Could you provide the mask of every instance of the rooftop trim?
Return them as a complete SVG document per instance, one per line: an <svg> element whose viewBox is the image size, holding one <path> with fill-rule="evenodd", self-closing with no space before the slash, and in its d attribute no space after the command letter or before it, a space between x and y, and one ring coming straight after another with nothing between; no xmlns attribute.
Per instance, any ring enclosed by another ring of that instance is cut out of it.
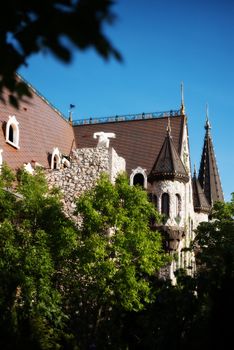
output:
<svg viewBox="0 0 234 350"><path fill-rule="evenodd" d="M62 112L43 96L43 94L41 93L32 85L23 77L18 73L16 73L16 76L26 84L34 93L38 96L47 104L57 113L59 114L61 118L68 122L68 119Z"/></svg>
<svg viewBox="0 0 234 350"><path fill-rule="evenodd" d="M97 117L91 118L93 117L82 119L78 119L80 120L73 121L72 125L75 126L81 125L96 124L108 123L119 122L130 121L137 120L141 120L154 119L164 117L171 117L180 116L180 110L169 110L171 111L156 112L144 113L134 114L122 115L118 115L109 117L95 118Z"/></svg>

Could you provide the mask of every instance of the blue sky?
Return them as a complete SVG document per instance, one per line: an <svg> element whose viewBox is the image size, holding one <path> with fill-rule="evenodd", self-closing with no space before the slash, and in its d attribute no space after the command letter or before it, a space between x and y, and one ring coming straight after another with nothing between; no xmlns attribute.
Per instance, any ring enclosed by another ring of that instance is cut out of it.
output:
<svg viewBox="0 0 234 350"><path fill-rule="evenodd" d="M186 112L188 117L191 157L191 162L199 167L204 137L206 102L209 106L209 116L212 127L212 137L226 201L230 199L230 194L234 189L233 183L234 157L234 0L120 0L113 6L113 11L117 16L116 22L111 26L106 26L105 31L110 40L123 56L123 63L119 63L112 59L106 62L91 49L84 52L75 52L72 64L64 65L49 54L36 55L28 59L28 68L21 68L19 72L65 115L67 115L70 103L76 105L73 118L99 117L132 113L153 112L175 109L180 107L180 82L184 81L184 93Z"/></svg>

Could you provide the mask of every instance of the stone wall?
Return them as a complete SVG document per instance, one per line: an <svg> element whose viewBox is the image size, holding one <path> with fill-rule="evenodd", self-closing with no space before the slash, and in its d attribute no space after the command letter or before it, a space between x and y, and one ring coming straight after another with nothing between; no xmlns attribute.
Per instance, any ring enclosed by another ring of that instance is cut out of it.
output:
<svg viewBox="0 0 234 350"><path fill-rule="evenodd" d="M110 175L110 179L113 183L118 173L125 171L125 160L117 155L116 151L112 148L102 147L96 148L85 148L74 151L70 161L70 167L66 167L54 170L48 170L47 179L49 186L55 186L59 188L63 195L63 203L66 214L74 219L73 213L75 208L75 199L80 196L83 192L88 190L94 186L102 173L106 173Z"/></svg>

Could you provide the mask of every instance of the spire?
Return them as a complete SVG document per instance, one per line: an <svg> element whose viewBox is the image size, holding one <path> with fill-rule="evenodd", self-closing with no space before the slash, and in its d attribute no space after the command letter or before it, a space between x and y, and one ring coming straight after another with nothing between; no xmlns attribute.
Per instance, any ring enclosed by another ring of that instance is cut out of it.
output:
<svg viewBox="0 0 234 350"><path fill-rule="evenodd" d="M211 127L208 117L208 107L206 113L206 117L205 130L206 130L203 148L200 166L199 174L198 178L201 186L203 190L210 205L217 201L224 201L220 177L219 174L215 156L212 140L210 131Z"/></svg>
<svg viewBox="0 0 234 350"><path fill-rule="evenodd" d="M181 106L180 111L181 115L185 115L185 111L184 100L184 85L182 81L181 84Z"/></svg>
<svg viewBox="0 0 234 350"><path fill-rule="evenodd" d="M209 121L208 112L208 104L206 104L206 116L205 131L206 129L208 133L210 133L211 125Z"/></svg>
<svg viewBox="0 0 234 350"><path fill-rule="evenodd" d="M177 180L183 182L188 182L189 178L185 168L181 159L176 149L172 140L171 133L170 123L170 119L168 118L167 134L155 163L149 175L148 180L151 182L159 180Z"/></svg>
<svg viewBox="0 0 234 350"><path fill-rule="evenodd" d="M194 208L195 212L201 212L208 213L210 210L210 206L208 202L204 193L203 189L202 189L198 179L197 180L196 168L194 164L194 175L192 180L193 194L193 200Z"/></svg>

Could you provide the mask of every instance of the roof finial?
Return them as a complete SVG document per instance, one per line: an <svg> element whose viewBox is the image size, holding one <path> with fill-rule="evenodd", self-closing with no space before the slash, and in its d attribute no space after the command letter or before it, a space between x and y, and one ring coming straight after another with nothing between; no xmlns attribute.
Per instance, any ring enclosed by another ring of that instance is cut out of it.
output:
<svg viewBox="0 0 234 350"><path fill-rule="evenodd" d="M185 111L184 100L184 85L182 81L181 84L181 106L180 111L181 115L185 115Z"/></svg>
<svg viewBox="0 0 234 350"><path fill-rule="evenodd" d="M72 123L72 109L75 108L75 105L71 104L70 103L69 116L68 120L71 125Z"/></svg>
<svg viewBox="0 0 234 350"><path fill-rule="evenodd" d="M209 121L208 110L208 105L206 102L206 121L205 128L208 132L211 128L211 126Z"/></svg>
<svg viewBox="0 0 234 350"><path fill-rule="evenodd" d="M171 130L170 117L168 117L167 133L170 138L171 136Z"/></svg>

